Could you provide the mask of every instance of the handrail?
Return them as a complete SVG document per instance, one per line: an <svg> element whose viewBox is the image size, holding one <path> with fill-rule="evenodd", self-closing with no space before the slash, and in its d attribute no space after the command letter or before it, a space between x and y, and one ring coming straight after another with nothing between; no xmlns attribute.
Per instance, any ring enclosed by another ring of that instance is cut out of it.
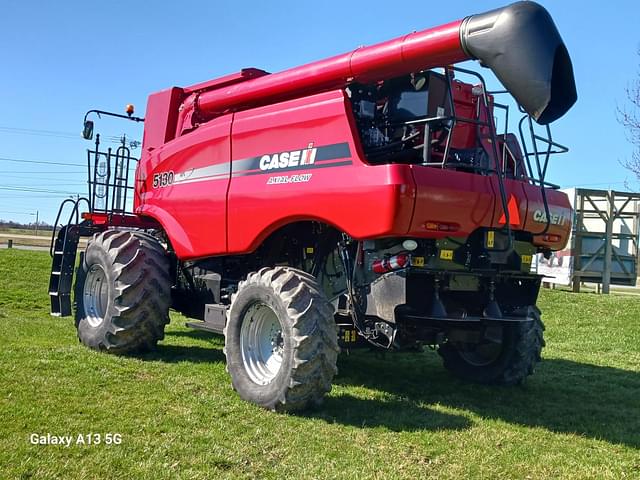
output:
<svg viewBox="0 0 640 480"><path fill-rule="evenodd" d="M451 106L452 114L447 117L431 118L416 120L411 123L425 123L425 141L423 147L423 165L445 168L447 164L454 167L460 163L451 162L449 157L453 133L457 122L475 124L478 129L478 139L482 138L480 127L486 127L489 131L489 137L491 145L493 156L494 169L482 168L483 172L497 175L501 201L505 219L505 229L508 234L510 247L513 241L504 180L507 175L507 161L510 157L514 165L513 174L517 178L518 160L505 141L509 123L509 106L489 101L488 94L495 95L509 92L505 90L488 92L484 78L479 73L459 67L445 67L445 74L447 81L447 95ZM519 122L518 126L525 164L525 175L530 184L540 187L546 218L546 224L543 230L532 235L544 235L550 227L550 213L546 188L559 189L559 185L549 182L545 180L551 155L568 152L567 147L553 140L549 125L545 125L545 137L534 130L532 118L518 105L519 110L525 114ZM477 119L473 119L456 116L455 105L452 96L452 76L449 72L459 72L477 78L480 84L482 101L477 103ZM431 150L427 140L429 133L429 124L436 121L451 121L451 125L448 130L441 162L430 162ZM491 107L505 109L505 135L501 155L498 154L496 127L494 123ZM532 152L525 140L523 125L528 119ZM480 120L481 114L480 108L484 108L486 113L486 121ZM543 149L539 149L539 141L547 147ZM535 158L535 170L530 159Z"/></svg>
<svg viewBox="0 0 640 480"><path fill-rule="evenodd" d="M87 151L88 158L87 162L89 171L87 180L90 203L90 212L98 212L107 213L112 212L127 213L127 202L129 198L129 191L135 188L129 185L131 175L131 161L138 161L131 155L131 151L124 143L114 150L110 146L106 151L100 151L100 135L97 134L94 148Z"/></svg>
<svg viewBox="0 0 640 480"><path fill-rule="evenodd" d="M475 124L478 129L478 138L481 138L479 129L483 126L488 128L491 141L491 147L493 151L493 160L495 167L494 171L498 179L498 184L503 212L505 217L505 228L508 238L508 243L507 250L513 248L513 235L512 233L504 180L505 172L501 170L499 157L497 149L497 139L495 129L492 118L485 80L479 73L459 67L454 67L450 66L445 68L445 76L447 79L447 90L452 110L453 122L448 132L442 162L438 164L443 168L447 162L452 139L452 135L457 122L461 122ZM455 113L455 103L452 98L451 71L458 72L475 77L479 80L482 91L483 106L486 112L486 121L481 121L479 113L480 104L478 104L478 120L461 117L457 117ZM430 155L430 146L427 145L426 132L425 133L425 144L424 149L429 152L424 157L425 165L433 164L427 160Z"/></svg>
<svg viewBox="0 0 640 480"><path fill-rule="evenodd" d="M79 205L84 201L89 208L90 204L89 200L85 197L79 197L75 199L69 197L63 201L60 206L55 221L51 239L49 253L52 258L54 255L54 244L58 232L56 230L61 215L67 203L72 203L73 205L67 224L61 227L61 229L69 227L71 225L78 225L80 220ZM63 243L64 245L67 239L68 229L65 229ZM74 220L74 215L75 217L75 223Z"/></svg>
<svg viewBox="0 0 640 480"><path fill-rule="evenodd" d="M546 138L536 133L531 117L519 107L524 114L518 124L518 128L525 159L530 175L531 183L539 186L545 212L545 226L541 231L531 233L536 237L547 233L551 225L551 218L545 186L550 186L556 190L559 186L545 181L549 161L552 154L559 154L568 152L569 149L565 146L554 141L551 132L550 126L545 124ZM533 151L529 151L523 130L523 123L528 120L528 128L531 141L531 147ZM542 153L538 148L538 141L546 145L546 150ZM534 173L530 159L532 156L535 160L537 176ZM540 155L544 155L544 160L541 165ZM553 150L554 146L557 150Z"/></svg>

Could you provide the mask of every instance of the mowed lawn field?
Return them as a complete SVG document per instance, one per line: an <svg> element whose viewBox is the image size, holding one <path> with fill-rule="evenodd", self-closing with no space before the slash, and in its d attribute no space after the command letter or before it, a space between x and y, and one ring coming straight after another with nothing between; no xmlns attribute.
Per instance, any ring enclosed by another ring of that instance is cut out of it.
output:
<svg viewBox="0 0 640 480"><path fill-rule="evenodd" d="M378 354L365 350L341 356L333 390L321 408L301 415L274 414L241 401L231 388L225 369L222 338L185 329L185 318L175 314L157 351L137 357L118 357L91 351L78 343L72 319L49 317L47 292L49 255L42 252L0 250L0 479L175 479L264 478L290 479L319 478L377 479L460 478L540 479L555 478L640 478L640 297L610 296L543 291L540 303L547 329L543 363L523 388L503 388L469 385L446 374L435 352ZM31 445L30 434L72 435L74 445ZM75 445L77 435L100 434L103 441L97 445ZM105 445L107 433L122 435L120 445Z"/></svg>

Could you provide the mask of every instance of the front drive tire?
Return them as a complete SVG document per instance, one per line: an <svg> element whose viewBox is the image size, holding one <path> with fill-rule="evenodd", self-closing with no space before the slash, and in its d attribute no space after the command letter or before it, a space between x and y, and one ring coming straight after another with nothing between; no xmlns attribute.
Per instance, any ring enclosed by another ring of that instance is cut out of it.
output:
<svg viewBox="0 0 640 480"><path fill-rule="evenodd" d="M544 326L541 320L540 310L534 306L528 308L528 316L532 321L524 322L504 323L502 327L502 343L491 345L487 343L475 346L446 343L440 346L438 352L442 358L445 368L458 377L475 383L499 385L516 385L523 384L528 376L533 374L536 365L541 359L541 351L545 344L543 336Z"/></svg>
<svg viewBox="0 0 640 480"><path fill-rule="evenodd" d="M282 411L297 411L320 403L324 395L331 390L332 379L337 372L336 363L339 350L337 339L337 328L333 316L333 308L322 292L314 277L302 271L287 267L264 268L248 275L246 281L240 282L239 289L233 298L228 321L225 328L225 346L224 350L233 387L243 399L271 410Z"/></svg>
<svg viewBox="0 0 640 480"><path fill-rule="evenodd" d="M108 230L92 236L77 272L75 288L76 312L76 327L80 342L93 349L120 354L139 352L153 349L164 336L164 327L169 322L170 290L169 263L165 250L155 238L143 232L119 230Z"/></svg>

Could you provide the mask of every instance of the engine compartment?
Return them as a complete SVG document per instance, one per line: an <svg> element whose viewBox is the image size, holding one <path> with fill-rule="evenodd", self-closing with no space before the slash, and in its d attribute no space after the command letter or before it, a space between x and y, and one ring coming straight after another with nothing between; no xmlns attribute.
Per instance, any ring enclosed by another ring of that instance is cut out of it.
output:
<svg viewBox="0 0 640 480"><path fill-rule="evenodd" d="M515 135L506 133L497 136L494 115L494 97L486 93L483 81L474 85L455 79L454 69L446 68L443 74L433 71L418 72L372 84L352 84L347 89L365 155L370 164L401 163L427 165L486 175L500 168L504 169L507 177L527 178L524 160ZM506 149L506 144L511 155L499 155Z"/></svg>

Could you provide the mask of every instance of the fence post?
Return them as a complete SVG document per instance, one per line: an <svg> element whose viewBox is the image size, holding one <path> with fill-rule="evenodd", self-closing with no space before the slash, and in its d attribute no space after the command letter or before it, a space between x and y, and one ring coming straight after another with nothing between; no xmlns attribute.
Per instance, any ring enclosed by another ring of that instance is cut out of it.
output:
<svg viewBox="0 0 640 480"><path fill-rule="evenodd" d="M605 237L605 246L603 272L602 293L605 294L610 294L611 269L612 265L612 244L613 226L616 213L615 210L615 191L609 191L607 197L608 202L607 211L607 219Z"/></svg>

